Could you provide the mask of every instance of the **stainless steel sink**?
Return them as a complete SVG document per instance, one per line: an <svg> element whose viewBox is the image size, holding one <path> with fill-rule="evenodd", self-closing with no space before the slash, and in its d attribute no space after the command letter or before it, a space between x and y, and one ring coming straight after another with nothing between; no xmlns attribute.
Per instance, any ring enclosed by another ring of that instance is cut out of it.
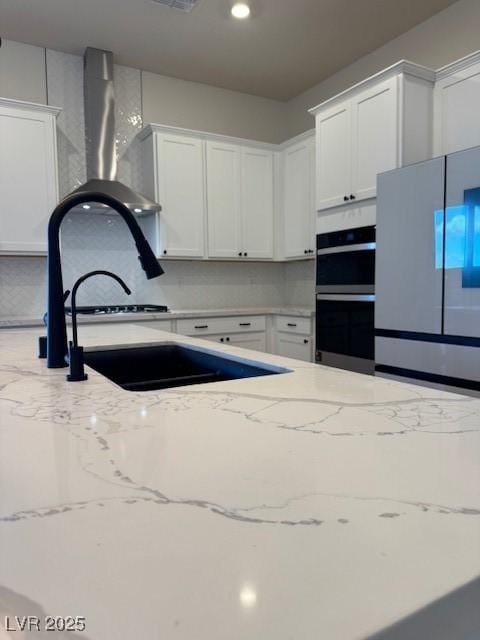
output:
<svg viewBox="0 0 480 640"><path fill-rule="evenodd" d="M236 379L287 373L289 369L242 359L205 349L173 343L164 343L160 344L152 344L85 349L84 354L85 364L106 377L124 389L137 392Z"/></svg>

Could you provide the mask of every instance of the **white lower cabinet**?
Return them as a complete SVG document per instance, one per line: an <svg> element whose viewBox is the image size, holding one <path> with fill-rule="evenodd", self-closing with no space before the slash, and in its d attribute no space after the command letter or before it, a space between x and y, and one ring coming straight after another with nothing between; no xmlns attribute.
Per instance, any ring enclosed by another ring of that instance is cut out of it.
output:
<svg viewBox="0 0 480 640"><path fill-rule="evenodd" d="M309 362L312 360L312 340L310 336L286 333L280 332L276 332L274 347L275 354L286 357Z"/></svg>
<svg viewBox="0 0 480 640"><path fill-rule="evenodd" d="M268 316L262 315L250 315L246 316L219 316L184 318L173 320L160 320L150 321L139 323L145 327L165 331L170 331L184 336L199 337L207 341L235 346L256 351L265 352L305 361L312 361L312 339L311 318L303 316L285 315Z"/></svg>
<svg viewBox="0 0 480 640"><path fill-rule="evenodd" d="M277 355L310 362L313 354L312 345L312 323L311 318L291 315L276 315L273 320L273 325L274 331L272 348L274 353Z"/></svg>
<svg viewBox="0 0 480 640"><path fill-rule="evenodd" d="M266 316L225 316L223 317L210 317L179 319L176 324L176 333L202 338L209 341L217 342L265 352L267 349Z"/></svg>

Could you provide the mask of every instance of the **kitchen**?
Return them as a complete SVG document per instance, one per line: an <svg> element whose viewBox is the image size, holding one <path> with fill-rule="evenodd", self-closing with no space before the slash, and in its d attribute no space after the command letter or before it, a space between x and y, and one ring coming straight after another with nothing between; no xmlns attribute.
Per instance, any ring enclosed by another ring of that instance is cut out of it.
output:
<svg viewBox="0 0 480 640"><path fill-rule="evenodd" d="M36 7L27 1L0 0L0 187L4 202L0 222L1 459L0 538L0 637L20 637L2 621L24 615L72 617L72 637L263 638L470 638L479 633L478 602L480 555L478 314L475 230L480 56L477 41L480 10L473 0L389 3L374 26L375 2L345 3L333 14L326 3L245 3L251 14L237 19L227 2L201 0L186 9L145 1L141 10L124 0L117 16L110 0L86 10L53 0ZM259 34L275 48L288 24L318 56L318 31L364 24L370 43L352 35L349 51L302 66L300 50L259 58ZM91 192L104 194L118 182L134 196L112 195L117 213L91 198ZM140 29L163 30L163 44L138 46ZM63 197L55 231L47 235L48 220ZM101 4L116 27L105 32ZM450 228L461 228L452 250Z"/></svg>

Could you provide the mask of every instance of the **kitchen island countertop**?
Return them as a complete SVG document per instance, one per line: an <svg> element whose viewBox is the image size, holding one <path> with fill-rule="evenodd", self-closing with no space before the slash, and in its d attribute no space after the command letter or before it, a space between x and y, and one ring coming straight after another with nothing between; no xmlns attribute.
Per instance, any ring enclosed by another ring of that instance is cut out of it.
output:
<svg viewBox="0 0 480 640"><path fill-rule="evenodd" d="M5 615L86 616L86 630L52 635L75 640L159 639L200 640L359 640L363 638L466 639L479 609L469 604L480 570L480 400L240 349L217 345L126 323L80 327L79 338L84 346L172 341L290 368L285 374L142 393L127 392L89 368L88 382L67 383L64 369L49 370L36 356L37 329L8 329L0 331L0 639L21 636L1 629ZM464 624L465 636L456 635L456 624Z"/></svg>

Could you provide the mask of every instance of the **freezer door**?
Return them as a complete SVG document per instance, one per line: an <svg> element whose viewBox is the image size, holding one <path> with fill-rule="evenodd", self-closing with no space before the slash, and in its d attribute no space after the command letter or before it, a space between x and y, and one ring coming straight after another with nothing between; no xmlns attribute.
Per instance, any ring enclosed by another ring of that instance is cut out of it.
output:
<svg viewBox="0 0 480 640"><path fill-rule="evenodd" d="M445 333L450 335L480 337L480 146L447 156L446 211L445 266Z"/></svg>
<svg viewBox="0 0 480 640"><path fill-rule="evenodd" d="M440 334L442 327L442 278L445 158L438 158L379 175L377 182L377 231L375 328L382 329Z"/></svg>

